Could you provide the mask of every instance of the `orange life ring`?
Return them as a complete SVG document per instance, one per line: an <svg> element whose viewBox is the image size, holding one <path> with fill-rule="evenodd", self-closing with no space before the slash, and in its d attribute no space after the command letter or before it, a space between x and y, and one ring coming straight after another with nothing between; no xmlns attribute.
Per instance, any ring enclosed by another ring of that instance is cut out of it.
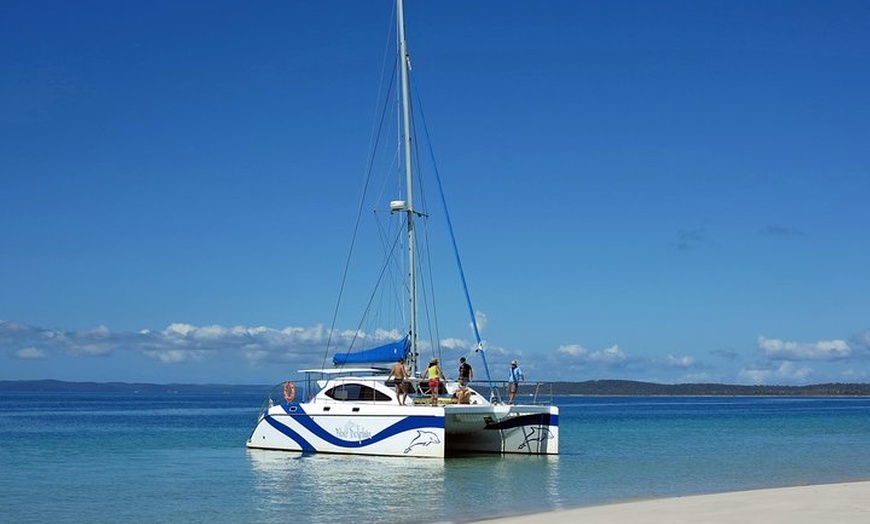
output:
<svg viewBox="0 0 870 524"><path fill-rule="evenodd" d="M289 381L285 383L283 392L285 400L289 403L293 402L296 392L296 388L293 382Z"/></svg>

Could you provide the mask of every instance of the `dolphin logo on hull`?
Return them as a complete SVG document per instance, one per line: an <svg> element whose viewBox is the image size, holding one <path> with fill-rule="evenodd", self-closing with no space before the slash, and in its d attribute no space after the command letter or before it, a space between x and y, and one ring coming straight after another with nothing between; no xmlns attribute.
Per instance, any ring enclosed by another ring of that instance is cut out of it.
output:
<svg viewBox="0 0 870 524"><path fill-rule="evenodd" d="M434 432L422 430L417 430L417 434L411 441L408 447L404 451L405 454L409 453L412 449L412 448L420 446L426 447L432 444L438 444L441 442L438 437Z"/></svg>
<svg viewBox="0 0 870 524"><path fill-rule="evenodd" d="M555 438L548 428L542 427L523 427L522 430L524 437L524 442L519 445L518 449L522 449L528 446L530 449L530 443L535 442L541 442L546 440Z"/></svg>

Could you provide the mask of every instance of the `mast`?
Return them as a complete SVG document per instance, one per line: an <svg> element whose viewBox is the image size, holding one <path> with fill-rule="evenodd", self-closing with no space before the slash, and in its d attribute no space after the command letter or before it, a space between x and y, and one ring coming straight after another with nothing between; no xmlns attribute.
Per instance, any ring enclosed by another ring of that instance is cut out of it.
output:
<svg viewBox="0 0 870 524"><path fill-rule="evenodd" d="M402 104L403 134L402 140L404 148L406 185L406 204L408 244L409 284L410 347L410 363L411 371L415 376L417 372L418 339L417 334L418 325L417 308L416 269L416 243L415 220L412 167L411 120L410 110L409 81L410 58L407 49L404 19L403 0L397 0L397 15L399 46L399 55L402 92L401 100Z"/></svg>

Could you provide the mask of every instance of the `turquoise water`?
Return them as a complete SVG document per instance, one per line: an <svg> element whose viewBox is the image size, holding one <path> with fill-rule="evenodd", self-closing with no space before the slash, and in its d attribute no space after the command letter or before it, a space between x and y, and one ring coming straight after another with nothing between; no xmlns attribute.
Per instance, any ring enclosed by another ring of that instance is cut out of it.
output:
<svg viewBox="0 0 870 524"><path fill-rule="evenodd" d="M220 395L79 393L70 394L0 393L0 505L3 522L28 523L276 522L324 523L337 521L408 523L459 521L641 498L870 479L870 398L560 398L561 453L558 457L478 456L436 460L315 455L247 450L244 445L255 419L263 395L246 393Z"/></svg>

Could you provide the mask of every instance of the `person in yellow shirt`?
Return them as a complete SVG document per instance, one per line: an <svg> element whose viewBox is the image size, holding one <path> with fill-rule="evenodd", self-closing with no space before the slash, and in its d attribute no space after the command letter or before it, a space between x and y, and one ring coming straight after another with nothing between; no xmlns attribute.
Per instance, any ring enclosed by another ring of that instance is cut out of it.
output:
<svg viewBox="0 0 870 524"><path fill-rule="evenodd" d="M431 397L433 406L437 406L438 396L440 385L440 380L446 380L446 378L438 364L438 358L433 358L430 362L425 372L424 376L429 380L428 384L430 389Z"/></svg>

